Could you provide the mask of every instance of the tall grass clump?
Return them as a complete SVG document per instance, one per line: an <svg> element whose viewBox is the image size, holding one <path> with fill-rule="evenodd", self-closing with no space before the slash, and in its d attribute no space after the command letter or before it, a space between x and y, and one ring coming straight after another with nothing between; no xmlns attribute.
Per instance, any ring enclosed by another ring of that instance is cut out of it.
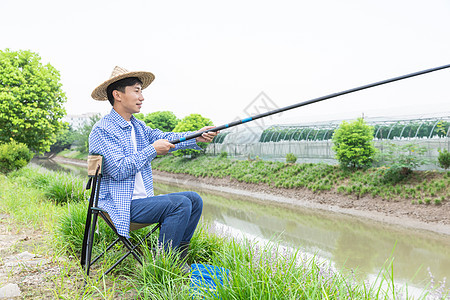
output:
<svg viewBox="0 0 450 300"><path fill-rule="evenodd" d="M143 268L133 276L133 280L139 295L139 299L187 299L191 297L189 287L189 275L182 272L177 252L173 252L169 249L168 253L163 250L160 244L156 247L150 246L146 247L142 247L145 259ZM213 258L224 249L225 243L225 239L218 235L209 233L210 227L203 223L199 223L190 244L190 248L188 252L187 260L188 264L199 263L209 264L213 263Z"/></svg>
<svg viewBox="0 0 450 300"><path fill-rule="evenodd" d="M213 258L215 254L220 252L223 247L225 243L225 239L219 235L210 233L210 226L203 223L199 223L197 227L194 235L190 243L190 248L188 252L188 263L211 263Z"/></svg>
<svg viewBox="0 0 450 300"><path fill-rule="evenodd" d="M46 196L51 200L55 201L55 203L60 204L71 202L78 202L87 199L87 193L84 187L85 181L78 177L70 174L64 173L55 173L50 176L48 184L42 188Z"/></svg>
<svg viewBox="0 0 450 300"><path fill-rule="evenodd" d="M87 199L88 193L85 189L85 181L84 179L74 175L61 172L48 171L40 167L29 166L11 173L9 177L21 185L41 190L46 198L53 201L57 204L62 204L70 202L78 202Z"/></svg>
<svg viewBox="0 0 450 300"><path fill-rule="evenodd" d="M143 253L145 258L143 267L139 271L134 274L133 279L134 284L135 284L139 299L159 299L163 300L168 299L189 299L189 291L187 283L188 281L187 275L182 272L180 268L180 264L177 253L170 250L164 252L162 245L160 245L153 252L147 247L143 247Z"/></svg>
<svg viewBox="0 0 450 300"><path fill-rule="evenodd" d="M275 243L261 245L254 241L246 240L240 243L234 240L230 240L226 250L216 256L213 263L229 270L231 275L223 285L218 285L216 293L219 298L226 299L333 299L341 298L346 299L371 299L371 291L367 291L363 285L359 284L352 278L343 275L333 269L329 263L320 261L316 256L308 257L300 254L299 250L290 250Z"/></svg>
<svg viewBox="0 0 450 300"><path fill-rule="evenodd" d="M85 228L87 213L88 202L85 201L77 203L69 203L67 204L65 213L60 216L56 225L56 235L58 239L62 244L63 247L67 249L68 252L81 253L82 244ZM117 238L117 237L112 230L100 216L97 218L97 225L94 240L94 248L98 246L98 251L94 249L94 253L100 251L104 245L108 245ZM131 232L131 237L134 242L144 238L149 230L148 227ZM116 249L121 247L120 242Z"/></svg>

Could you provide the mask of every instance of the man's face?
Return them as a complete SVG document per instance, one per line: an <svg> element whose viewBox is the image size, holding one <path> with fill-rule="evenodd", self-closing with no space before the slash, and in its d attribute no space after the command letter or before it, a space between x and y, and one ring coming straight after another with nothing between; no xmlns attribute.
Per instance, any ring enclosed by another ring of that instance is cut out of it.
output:
<svg viewBox="0 0 450 300"><path fill-rule="evenodd" d="M144 98L142 94L142 89L140 84L136 82L136 84L132 86L128 86L125 88L125 92L113 91L118 93L118 97L115 101L120 105L120 109L127 114L139 113L143 102Z"/></svg>

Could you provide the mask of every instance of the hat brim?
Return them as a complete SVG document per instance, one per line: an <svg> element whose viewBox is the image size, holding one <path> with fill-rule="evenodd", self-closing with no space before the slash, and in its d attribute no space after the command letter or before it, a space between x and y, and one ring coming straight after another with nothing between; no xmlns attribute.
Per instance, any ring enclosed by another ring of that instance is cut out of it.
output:
<svg viewBox="0 0 450 300"><path fill-rule="evenodd" d="M96 88L94 90L90 96L95 100L103 101L108 100L107 95L107 87L111 84L122 79L130 77L135 77L139 78L142 83L142 90L148 87L154 79L155 77L151 72L137 71L133 71L135 72L130 72L119 75L111 78L104 82Z"/></svg>

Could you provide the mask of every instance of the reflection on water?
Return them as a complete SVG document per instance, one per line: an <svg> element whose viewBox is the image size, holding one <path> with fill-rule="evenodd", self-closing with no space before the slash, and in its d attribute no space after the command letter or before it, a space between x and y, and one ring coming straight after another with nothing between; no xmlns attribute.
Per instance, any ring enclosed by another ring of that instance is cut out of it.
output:
<svg viewBox="0 0 450 300"><path fill-rule="evenodd" d="M278 238L282 243L330 260L339 268L353 268L364 278L372 277L380 272L387 259L394 258L394 277L396 281L413 283L419 286L424 286L431 281L427 269L433 274L436 284L445 277L450 278L450 237L427 232L409 230L393 226L383 225L377 222L358 220L352 217L338 214L319 212L308 209L292 208L270 205L239 199L235 196L221 195L203 190L199 192L204 200L204 208L203 217L205 221L220 223L243 232L266 239ZM174 192L183 190L182 188L155 183L155 190L157 194Z"/></svg>
<svg viewBox="0 0 450 300"><path fill-rule="evenodd" d="M50 170L56 171L60 171L70 173L77 176L86 177L87 179L87 167L84 167L71 164L63 164L50 159L41 159L33 158L31 162L31 164L38 165Z"/></svg>

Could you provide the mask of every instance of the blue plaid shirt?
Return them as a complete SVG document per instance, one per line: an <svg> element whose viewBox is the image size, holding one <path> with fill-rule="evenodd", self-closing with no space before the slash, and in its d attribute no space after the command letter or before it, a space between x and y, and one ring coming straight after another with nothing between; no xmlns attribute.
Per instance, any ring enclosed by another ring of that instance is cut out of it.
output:
<svg viewBox="0 0 450 300"><path fill-rule="evenodd" d="M131 123L134 127L136 136L137 152L134 151L131 139L131 127L128 122L113 109L110 113L102 118L99 122L95 124L89 137L89 153L102 154L104 158L103 175L99 193L99 206L107 211L111 218L119 234L129 238L130 212L130 207L135 180L135 174L141 171L148 198L154 195L151 162L157 155L155 148L152 145L155 141L161 139L174 140L185 136L193 132L177 133L167 133L157 129L152 129L133 116L131 118ZM171 151L188 148L200 150L194 139L183 142L179 143Z"/></svg>

